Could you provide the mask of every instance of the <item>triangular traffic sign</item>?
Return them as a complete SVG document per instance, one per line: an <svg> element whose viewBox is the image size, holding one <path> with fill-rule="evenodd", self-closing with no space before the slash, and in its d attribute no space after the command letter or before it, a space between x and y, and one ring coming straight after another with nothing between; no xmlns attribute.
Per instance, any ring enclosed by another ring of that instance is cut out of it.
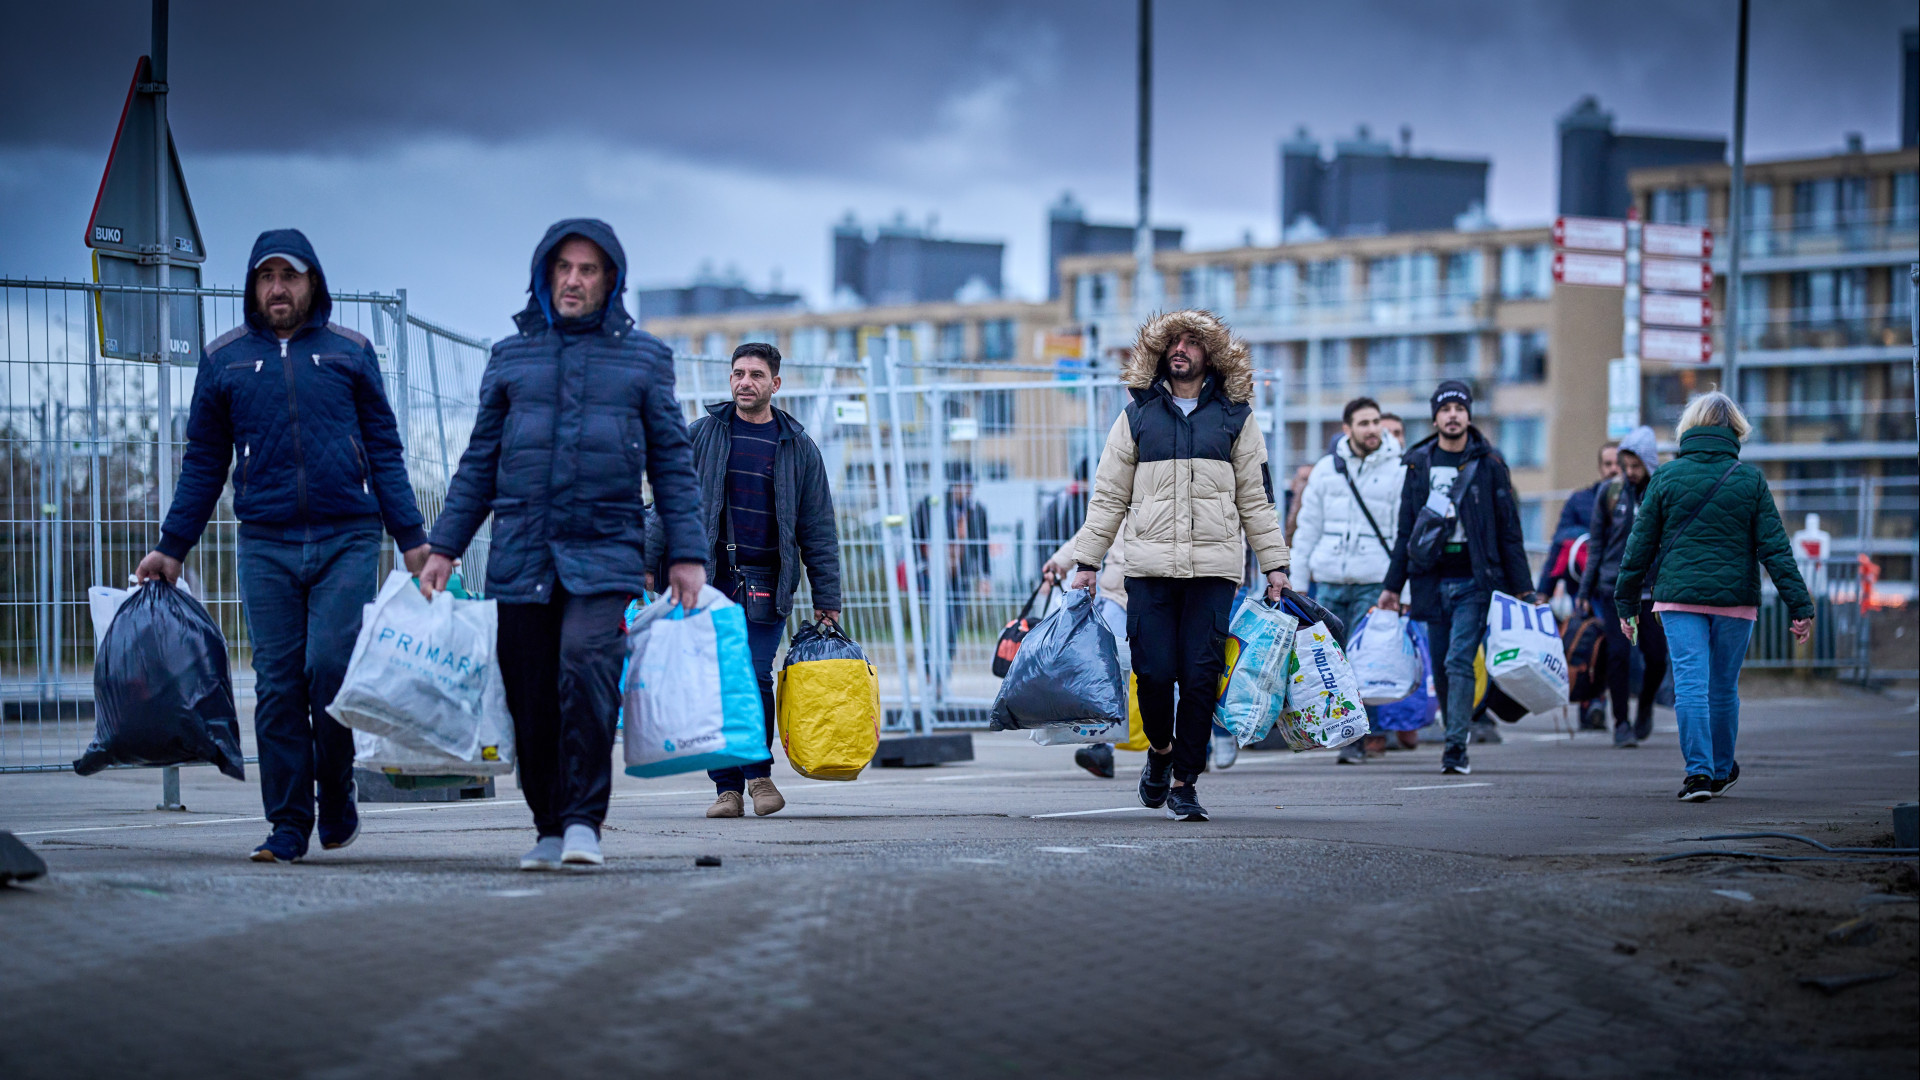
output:
<svg viewBox="0 0 1920 1080"><path fill-rule="evenodd" d="M106 168L86 230L86 244L91 248L133 256L159 253L163 243L158 234L154 192L156 119L150 93L139 88L150 79L149 58L142 56L137 63ZM184 180L180 161L169 130L167 140L168 236L163 247L172 260L199 263L205 260L205 248Z"/></svg>

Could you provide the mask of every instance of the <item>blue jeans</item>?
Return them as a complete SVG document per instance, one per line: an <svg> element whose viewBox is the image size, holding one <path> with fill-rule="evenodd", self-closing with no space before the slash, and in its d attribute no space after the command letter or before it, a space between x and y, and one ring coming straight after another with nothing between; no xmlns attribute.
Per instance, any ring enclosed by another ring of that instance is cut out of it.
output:
<svg viewBox="0 0 1920 1080"><path fill-rule="evenodd" d="M1485 635L1491 593L1469 578L1448 578L1440 581L1441 615L1425 622L1429 643L1435 647L1445 642L1444 661L1434 666L1435 688L1443 706L1446 746L1449 751L1464 750L1467 744L1475 703L1474 660Z"/></svg>
<svg viewBox="0 0 1920 1080"><path fill-rule="evenodd" d="M757 623L750 620L746 624L750 655L760 686L769 756L766 761L720 770L709 770L708 775L715 784L717 792L744 791L747 780L770 778L772 763L770 748L774 738L776 715L773 693L773 661L785 629L785 622Z"/></svg>
<svg viewBox="0 0 1920 1080"><path fill-rule="evenodd" d="M331 819L343 815L350 797L354 751L351 732L324 712L341 685L361 624L363 607L376 597L381 533L356 530L305 543L243 536L239 542L238 578L251 644L256 687L255 726L264 814L275 831L297 832L304 846L314 827L317 784L319 813Z"/></svg>
<svg viewBox="0 0 1920 1080"><path fill-rule="evenodd" d="M1734 617L1670 611L1660 613L1674 672L1675 705L1681 746L1688 776L1703 775L1724 781L1734 765L1739 712L1738 679L1755 622Z"/></svg>

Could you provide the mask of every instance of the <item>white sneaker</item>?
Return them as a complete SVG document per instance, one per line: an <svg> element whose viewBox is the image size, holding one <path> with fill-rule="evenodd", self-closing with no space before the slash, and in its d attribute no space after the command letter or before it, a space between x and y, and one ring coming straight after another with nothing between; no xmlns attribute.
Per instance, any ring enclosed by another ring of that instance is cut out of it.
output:
<svg viewBox="0 0 1920 1080"><path fill-rule="evenodd" d="M1234 735L1214 733L1213 737L1213 753L1211 763L1214 768L1222 770L1230 768L1235 764L1240 747Z"/></svg>
<svg viewBox="0 0 1920 1080"><path fill-rule="evenodd" d="M567 827L564 838L561 862L568 865L597 867L604 865L605 860L601 852L597 834L592 827L582 824L575 824Z"/></svg>
<svg viewBox="0 0 1920 1080"><path fill-rule="evenodd" d="M560 869L563 854L561 837L553 836L539 837L534 847L520 858L520 869L524 871L556 871Z"/></svg>

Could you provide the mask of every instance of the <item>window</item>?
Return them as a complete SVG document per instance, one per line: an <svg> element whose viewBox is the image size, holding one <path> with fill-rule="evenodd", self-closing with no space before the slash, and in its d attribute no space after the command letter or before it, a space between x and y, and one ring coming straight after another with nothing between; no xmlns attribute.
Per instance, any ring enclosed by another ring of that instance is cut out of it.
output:
<svg viewBox="0 0 1920 1080"><path fill-rule="evenodd" d="M979 392L978 411L981 434L1005 434L1013 431L1015 420L1015 392L1011 390L988 390Z"/></svg>
<svg viewBox="0 0 1920 1080"><path fill-rule="evenodd" d="M1892 178L1892 224L1897 227L1911 227L1920 222L1920 174L1912 172L1894 174Z"/></svg>
<svg viewBox="0 0 1920 1080"><path fill-rule="evenodd" d="M1764 256L1772 251L1771 238L1773 223L1773 186L1765 183L1751 183L1747 185L1743 225L1747 237L1746 250L1753 256Z"/></svg>
<svg viewBox="0 0 1920 1080"><path fill-rule="evenodd" d="M980 323L981 353L982 358L988 360L1010 360L1014 354L1014 325L1011 319L985 320Z"/></svg>
<svg viewBox="0 0 1920 1080"><path fill-rule="evenodd" d="M1248 305L1257 310L1272 310L1281 321L1287 321L1298 301L1298 264L1283 262L1255 264L1249 269Z"/></svg>
<svg viewBox="0 0 1920 1080"><path fill-rule="evenodd" d="M1306 302L1310 304L1337 304L1344 296L1345 267L1342 259L1312 261L1306 265Z"/></svg>
<svg viewBox="0 0 1920 1080"><path fill-rule="evenodd" d="M1551 250L1544 245L1510 246L1503 248L1501 260L1501 285L1503 298L1514 299L1545 297L1551 292Z"/></svg>
<svg viewBox="0 0 1920 1080"><path fill-rule="evenodd" d="M816 363L824 358L828 333L824 327L807 327L794 330L791 334L790 358L798 363Z"/></svg>
<svg viewBox="0 0 1920 1080"><path fill-rule="evenodd" d="M854 328L842 327L832 330L832 349L833 359L840 362L858 361L862 359L856 355L855 335Z"/></svg>
<svg viewBox="0 0 1920 1080"><path fill-rule="evenodd" d="M1444 335L1440 340L1440 369L1437 374L1441 378L1472 379L1475 374L1473 339L1469 334Z"/></svg>
<svg viewBox="0 0 1920 1080"><path fill-rule="evenodd" d="M1548 337L1545 331L1504 332L1501 336L1501 358L1500 381L1520 383L1545 381Z"/></svg>
<svg viewBox="0 0 1920 1080"><path fill-rule="evenodd" d="M1012 468L1011 463L1003 459L997 459L984 462L983 473L984 479L990 482L1004 482L1010 480L1012 476Z"/></svg>
<svg viewBox="0 0 1920 1080"><path fill-rule="evenodd" d="M1479 297L1482 274L1482 254L1477 248L1467 251L1454 253L1447 257L1445 264L1444 292L1447 297L1454 300Z"/></svg>
<svg viewBox="0 0 1920 1080"><path fill-rule="evenodd" d="M1836 274L1832 271L1811 271L1792 274L1788 280L1795 320L1818 325L1832 322L1835 317Z"/></svg>
<svg viewBox="0 0 1920 1080"><path fill-rule="evenodd" d="M1794 189L1794 205L1795 227L1802 230L1832 230L1837 222L1839 197L1838 186L1834 178L1796 182Z"/></svg>
<svg viewBox="0 0 1920 1080"><path fill-rule="evenodd" d="M941 361L959 361L965 359L965 324L958 322L941 323L937 329L936 358ZM1088 280L1083 277L1081 281Z"/></svg>
<svg viewBox="0 0 1920 1080"><path fill-rule="evenodd" d="M668 339L666 343L676 356L686 356L692 353L692 339L685 335L678 335Z"/></svg>
<svg viewBox="0 0 1920 1080"><path fill-rule="evenodd" d="M1653 223L1691 225L1705 225L1707 221L1707 190L1702 186L1657 189L1651 193L1650 219Z"/></svg>
<svg viewBox="0 0 1920 1080"><path fill-rule="evenodd" d="M1544 421L1538 417L1517 417L1501 420L1499 427L1500 433L1498 447L1512 468L1538 468L1544 464Z"/></svg>
<svg viewBox="0 0 1920 1080"><path fill-rule="evenodd" d="M1429 337L1393 337L1372 339L1367 342L1365 379L1372 387L1403 386L1426 382L1431 378L1433 363L1433 339Z"/></svg>
<svg viewBox="0 0 1920 1080"><path fill-rule="evenodd" d="M1519 514L1522 530L1523 544L1530 546L1544 546L1548 539L1545 528L1546 520L1544 501L1539 497L1528 497L1520 499Z"/></svg>

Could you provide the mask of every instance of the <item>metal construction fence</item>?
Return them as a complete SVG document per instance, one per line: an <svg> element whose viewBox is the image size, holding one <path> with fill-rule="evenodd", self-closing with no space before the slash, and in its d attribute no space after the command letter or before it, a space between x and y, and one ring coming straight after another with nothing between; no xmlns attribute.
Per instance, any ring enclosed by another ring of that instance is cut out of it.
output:
<svg viewBox="0 0 1920 1080"><path fill-rule="evenodd" d="M233 288L170 289L0 278L0 771L66 768L91 738L93 635L86 590L93 585L124 585L140 557L153 548L179 467L200 348L243 320L242 292ZM401 430L416 498L429 521L438 513L452 468L470 430L489 343L459 335L409 313L404 289L391 294L333 293L332 320L366 336L374 345ZM186 563L185 579L228 637L238 704L250 716L252 693L251 653L237 585L237 536L229 494ZM100 345L101 307L121 304L135 321L153 318L162 297L170 297L176 327L195 323L179 316L183 309L196 317L201 336L163 368L156 352L138 360L109 359ZM469 574L484 574L485 533L469 557ZM245 745L251 747L250 724L242 724Z"/></svg>
<svg viewBox="0 0 1920 1080"><path fill-rule="evenodd" d="M998 684L990 668L997 635L1033 592L1044 564L1080 517L1090 471L1127 394L1113 374L1065 362L1056 366L916 362L893 336L873 338L863 359L784 363L778 402L819 444L834 495L843 582L844 623L880 671L889 730L982 727ZM157 363L102 359L97 341L95 298L154 303L163 290L0 279L0 500L0 561L0 772L66 768L91 738L92 632L85 594L89 584L119 584L156 539L165 499L163 459L177 464L193 382L189 364L173 365L164 392ZM1770 599L1751 654L1753 664L1868 678L1913 677L1913 606L1862 606L1857 551L1886 558L1911 549L1920 497L1911 478L1785 482L1775 490L1792 531L1803 511L1819 512L1837 540L1815 577L1822 599L1820 634L1811 646L1793 646ZM376 348L403 431L415 495L432 521L473 424L476 394L489 343L454 333L408 313L404 294L336 294L334 319L367 335ZM227 500L189 562L189 579L229 637L245 746L251 746L251 659L235 579L236 537ZM678 356L675 385L689 421L728 397L726 357ZM207 340L239 322L242 298L236 289L166 290L197 304ZM1279 377L1259 377L1254 407L1273 453L1282 417ZM485 534L464 566L471 584L484 583ZM795 602L794 627L811 612L805 591Z"/></svg>

